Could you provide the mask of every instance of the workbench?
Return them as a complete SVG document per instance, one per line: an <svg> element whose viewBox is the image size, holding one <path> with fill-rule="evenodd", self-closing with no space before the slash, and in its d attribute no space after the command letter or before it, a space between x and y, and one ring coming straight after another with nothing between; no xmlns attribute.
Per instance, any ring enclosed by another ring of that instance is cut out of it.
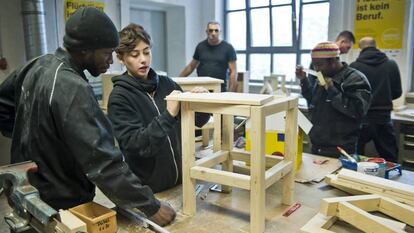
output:
<svg viewBox="0 0 414 233"><path fill-rule="evenodd" d="M204 182L204 187L201 192L197 195L197 213L194 217L189 217L182 214L182 186L180 185L174 188L161 193L156 194L157 197L170 203L177 212L177 217L173 224L165 228L171 232L184 233L195 232L200 233L215 232L232 233L249 232L249 191L236 188L233 188L233 193L227 194L208 191L210 184ZM308 221L318 212L321 199L326 197L347 196L348 194L326 184L323 182L305 184L299 183L295 183L295 189L294 198L295 202L299 202L302 206L286 218L281 214L290 207L281 204L281 186L277 183L268 188L266 194L266 232L296 233ZM126 219L121 216L117 215L119 229L119 233L146 233L153 232ZM10 210L5 195L0 195L0 232L9 232L6 224L3 219L3 215ZM393 176L391 179L412 185L414 180L414 172L404 170L402 176ZM339 233L348 232L361 232L340 221L339 220L331 229ZM98 190L95 201L113 208L113 204Z"/></svg>
<svg viewBox="0 0 414 233"><path fill-rule="evenodd" d="M159 198L168 201L178 213L175 222L171 225L166 227L167 231L174 232L223 233L249 232L250 227L249 222L249 191L236 188L233 188L233 192L229 194L220 193L209 191L208 193L209 184L205 183L203 190L197 195L197 214L191 217L182 214L182 185L156 195ZM265 232L279 233L295 233L311 219L319 210L321 198L344 196L348 196L349 194L332 187L323 182L318 183L306 184L295 183L295 191L294 200L302 205L300 208L287 217L282 216L283 212L290 207L281 204L281 184L272 185L266 192L266 225ZM142 228L119 216L118 215L119 233L152 232L150 230ZM330 229L338 233L351 232L361 232L344 222L339 221ZM394 176L395 179L405 183L413 183L414 177L414 172L403 171L403 176Z"/></svg>

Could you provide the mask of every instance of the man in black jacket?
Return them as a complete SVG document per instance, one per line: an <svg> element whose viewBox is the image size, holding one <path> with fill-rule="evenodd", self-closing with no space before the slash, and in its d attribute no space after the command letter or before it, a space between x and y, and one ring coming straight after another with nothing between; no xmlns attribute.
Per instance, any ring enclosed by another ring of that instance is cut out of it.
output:
<svg viewBox="0 0 414 233"><path fill-rule="evenodd" d="M13 137L11 153L13 163L32 160L38 165L38 172L29 174L29 182L38 189L41 199L56 209L66 209L92 200L95 194L95 184L117 205L124 208L138 208L159 225L166 225L175 218L175 212L168 203L161 202L155 198L150 188L142 185L141 181L131 172L120 151L114 145L114 139L111 125L101 110L92 90L83 71L87 70L94 76L104 73L113 62L112 53L119 42L118 32L108 16L95 8L87 7L78 9L68 20L65 29L64 48L58 48L55 53L42 56L33 60L3 83L0 88L1 131L10 134L13 129ZM4 127L4 120L15 121L14 128ZM15 119L12 116L15 108ZM8 110L9 116L4 116Z"/></svg>
<svg viewBox="0 0 414 233"><path fill-rule="evenodd" d="M399 98L402 94L401 81L399 69L395 61L387 58L386 54L377 49L375 39L371 37L365 37L360 40L359 45L361 51L359 57L350 66L364 73L368 79L371 85L373 95L371 105L365 118L364 118L358 142L358 154L364 154L364 147L369 141L373 140L377 151L379 155L389 161L397 162L398 149L390 114L393 107L392 100Z"/></svg>
<svg viewBox="0 0 414 233"><path fill-rule="evenodd" d="M355 153L356 146L361 120L368 109L371 96L369 83L365 76L360 72L350 67L345 63L341 63L339 59L339 47L333 42L323 42L316 45L311 52L312 61L317 71L321 71L324 77L324 85L317 80L317 87L313 89L301 66L296 67L296 76L300 79L303 97L310 103L309 108L311 120L313 126L309 134L312 145L312 153L328 156L339 156L336 146L341 146L349 153Z"/></svg>

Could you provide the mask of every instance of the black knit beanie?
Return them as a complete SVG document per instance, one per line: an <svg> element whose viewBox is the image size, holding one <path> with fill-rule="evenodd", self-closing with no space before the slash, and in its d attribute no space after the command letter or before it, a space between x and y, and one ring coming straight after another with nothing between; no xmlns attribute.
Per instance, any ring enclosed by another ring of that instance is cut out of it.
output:
<svg viewBox="0 0 414 233"><path fill-rule="evenodd" d="M67 49L72 50L94 49L107 48L116 48L119 44L119 37L117 29L109 17L101 11L93 7L82 7L75 11L66 22L65 31L65 35L63 39L64 45Z"/></svg>

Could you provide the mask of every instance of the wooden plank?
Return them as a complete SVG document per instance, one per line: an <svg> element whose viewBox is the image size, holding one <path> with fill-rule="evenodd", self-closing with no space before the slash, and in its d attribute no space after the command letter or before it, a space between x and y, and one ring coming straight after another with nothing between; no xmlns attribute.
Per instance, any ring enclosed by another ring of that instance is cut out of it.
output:
<svg viewBox="0 0 414 233"><path fill-rule="evenodd" d="M331 216L326 216L320 213L318 213L311 219L300 229L302 233L335 233L335 232L328 230L337 220L337 217Z"/></svg>
<svg viewBox="0 0 414 233"><path fill-rule="evenodd" d="M219 84L224 83L224 81L220 79L209 77L171 77L172 80L181 86L182 85L184 85L193 84L202 86L204 84Z"/></svg>
<svg viewBox="0 0 414 233"><path fill-rule="evenodd" d="M393 198L393 199L398 201L409 205L414 206L414 201L406 198L409 196L403 197L395 193L376 187L366 185L342 179L337 179L335 182L340 185L352 189L361 191L367 193L376 194L387 197Z"/></svg>
<svg viewBox="0 0 414 233"><path fill-rule="evenodd" d="M379 217L381 216L372 215L372 217L378 221L397 229L405 230L406 226L406 224L398 221L392 220L387 218Z"/></svg>
<svg viewBox="0 0 414 233"><path fill-rule="evenodd" d="M234 151L234 150L230 152L230 153L234 161L235 160L247 162L250 162L250 152L240 151ZM278 163L284 159L282 156L269 155L265 155L265 160L266 160L265 164L266 168L271 167Z"/></svg>
<svg viewBox="0 0 414 233"><path fill-rule="evenodd" d="M336 182L340 184L348 184L345 186L354 186L356 187L354 188L367 193L378 194L384 196L390 197L394 199L397 199L402 202L407 204L414 203L413 196L408 195L396 192L393 191L395 190L391 190L383 188L373 185L369 185L346 179L343 179L338 176Z"/></svg>
<svg viewBox="0 0 414 233"><path fill-rule="evenodd" d="M214 126L213 139L213 151L215 152L221 150L221 115L219 114L213 114L213 122Z"/></svg>
<svg viewBox="0 0 414 233"><path fill-rule="evenodd" d="M273 100L273 95L267 95L244 93L227 92L219 93L191 93L187 92L176 95L170 95L166 97L166 100L173 100L187 102L215 103L229 104L252 105L262 105L269 102Z"/></svg>
<svg viewBox="0 0 414 233"><path fill-rule="evenodd" d="M371 186L375 186L381 188L397 193L400 193L408 195L412 197L414 197L414 186L382 178L361 173L356 172L348 169L342 169L338 174L339 179L344 179L364 184Z"/></svg>
<svg viewBox="0 0 414 233"><path fill-rule="evenodd" d="M403 204L400 203L390 198L384 197L381 198L379 209L380 211L385 214L396 219L408 224L409 225L414 227L414 208L410 206Z"/></svg>
<svg viewBox="0 0 414 233"><path fill-rule="evenodd" d="M294 193L294 182L295 178L296 166L295 167L297 152L296 154L297 146L297 139L298 135L297 132L298 128L297 123L297 110L298 112L297 105L286 112L285 135L284 152L285 152L284 156L286 161L291 161L293 166L290 172L283 178L282 185L282 203L286 205L290 205L293 203Z"/></svg>
<svg viewBox="0 0 414 233"><path fill-rule="evenodd" d="M265 184L266 189L279 180L287 174L293 170L294 170L292 161L287 161L283 160L278 163L271 168L266 171L265 176Z"/></svg>
<svg viewBox="0 0 414 233"><path fill-rule="evenodd" d="M198 103L192 103L191 105L191 109L196 112L202 112L218 114L226 114L233 115L250 117L250 106L246 105L234 105L224 104L204 103L200 103L196 102ZM214 123L216 123L216 118L214 118Z"/></svg>
<svg viewBox="0 0 414 233"><path fill-rule="evenodd" d="M282 111L286 111L292 108L297 107L298 98L297 97L289 96L291 97L279 96L275 96L273 100L267 103L263 106L264 110L264 115L268 116Z"/></svg>
<svg viewBox="0 0 414 233"><path fill-rule="evenodd" d="M182 141L182 156L183 188L183 213L187 215L193 216L196 212L196 180L191 177L190 169L195 165L195 116L194 112L189 109L189 103L181 103L181 119Z"/></svg>
<svg viewBox="0 0 414 233"><path fill-rule="evenodd" d="M406 231L398 229L392 226L386 225L386 223L379 221L378 218L372 217L372 215L357 207L347 202L338 202L338 211L336 216L341 219L349 223L355 227L365 232L370 232L393 233L402 233Z"/></svg>
<svg viewBox="0 0 414 233"><path fill-rule="evenodd" d="M234 117L231 115L223 115L223 132L222 149L228 151L232 151L233 149L234 135ZM233 160L231 154L228 155L227 160L222 163L222 170L230 172L233 172ZM230 193L232 190L231 186L222 186L222 191L226 193Z"/></svg>
<svg viewBox="0 0 414 233"><path fill-rule="evenodd" d="M265 118L260 107L252 107L251 110L251 167L250 194L250 232L264 232L265 228L265 215L264 217L265 209L265 163Z"/></svg>
<svg viewBox="0 0 414 233"><path fill-rule="evenodd" d="M193 178L219 184L232 186L248 190L250 189L250 177L246 175L228 172L204 167L194 166L193 168L192 166L190 173L192 178Z"/></svg>
<svg viewBox="0 0 414 233"><path fill-rule="evenodd" d="M196 161L195 164L197 166L206 167L210 168L228 159L229 152L227 151L221 151L221 150L219 151L212 154L214 155L207 156Z"/></svg>
<svg viewBox="0 0 414 233"><path fill-rule="evenodd" d="M325 176L325 182L330 185L336 188L346 192L350 194L357 195L363 195L368 193L362 191L351 188L349 188L340 184L337 181L337 175L331 174L329 174Z"/></svg>
<svg viewBox="0 0 414 233"><path fill-rule="evenodd" d="M345 201L365 211L378 211L381 197L377 195L361 195L357 196L350 196L330 198L326 198L322 199L320 207L320 213L321 213L327 216L336 216L338 205L339 202L343 202Z"/></svg>

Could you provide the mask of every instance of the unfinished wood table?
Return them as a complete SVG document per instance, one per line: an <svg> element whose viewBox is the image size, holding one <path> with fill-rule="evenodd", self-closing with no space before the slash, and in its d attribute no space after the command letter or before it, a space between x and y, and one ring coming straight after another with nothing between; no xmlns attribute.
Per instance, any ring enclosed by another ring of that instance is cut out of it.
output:
<svg viewBox="0 0 414 233"><path fill-rule="evenodd" d="M265 95L238 93L183 93L175 96L167 96L166 100L176 100L181 102L182 147L183 163L183 213L191 216L196 213L196 179L225 185L221 189L227 193L234 187L250 190L250 232L265 232L265 192L267 188L283 177L282 186L282 204L292 205L293 199L297 128L297 97L277 97L270 95ZM221 149L202 159L195 161L194 127L194 112L202 112L223 114L223 137ZM285 156L283 160L279 161L272 167L266 170L265 162L276 159L265 155L265 117L272 114L286 110L285 145ZM233 151L233 119L234 115L250 117L251 121L251 153ZM251 165L250 175L238 174L233 172L233 160L250 161ZM213 169L212 167L221 163L222 170Z"/></svg>
<svg viewBox="0 0 414 233"><path fill-rule="evenodd" d="M220 79L209 77L172 77L171 79L179 85L185 91L189 91L198 86L203 87L212 92L216 93L221 92L221 84L225 82ZM204 147L208 146L209 138L209 130L214 128L213 135L214 133L213 150L215 151L219 150L220 146L221 138L221 120L219 114L213 114L213 121L206 124L200 128L202 131L202 142Z"/></svg>

